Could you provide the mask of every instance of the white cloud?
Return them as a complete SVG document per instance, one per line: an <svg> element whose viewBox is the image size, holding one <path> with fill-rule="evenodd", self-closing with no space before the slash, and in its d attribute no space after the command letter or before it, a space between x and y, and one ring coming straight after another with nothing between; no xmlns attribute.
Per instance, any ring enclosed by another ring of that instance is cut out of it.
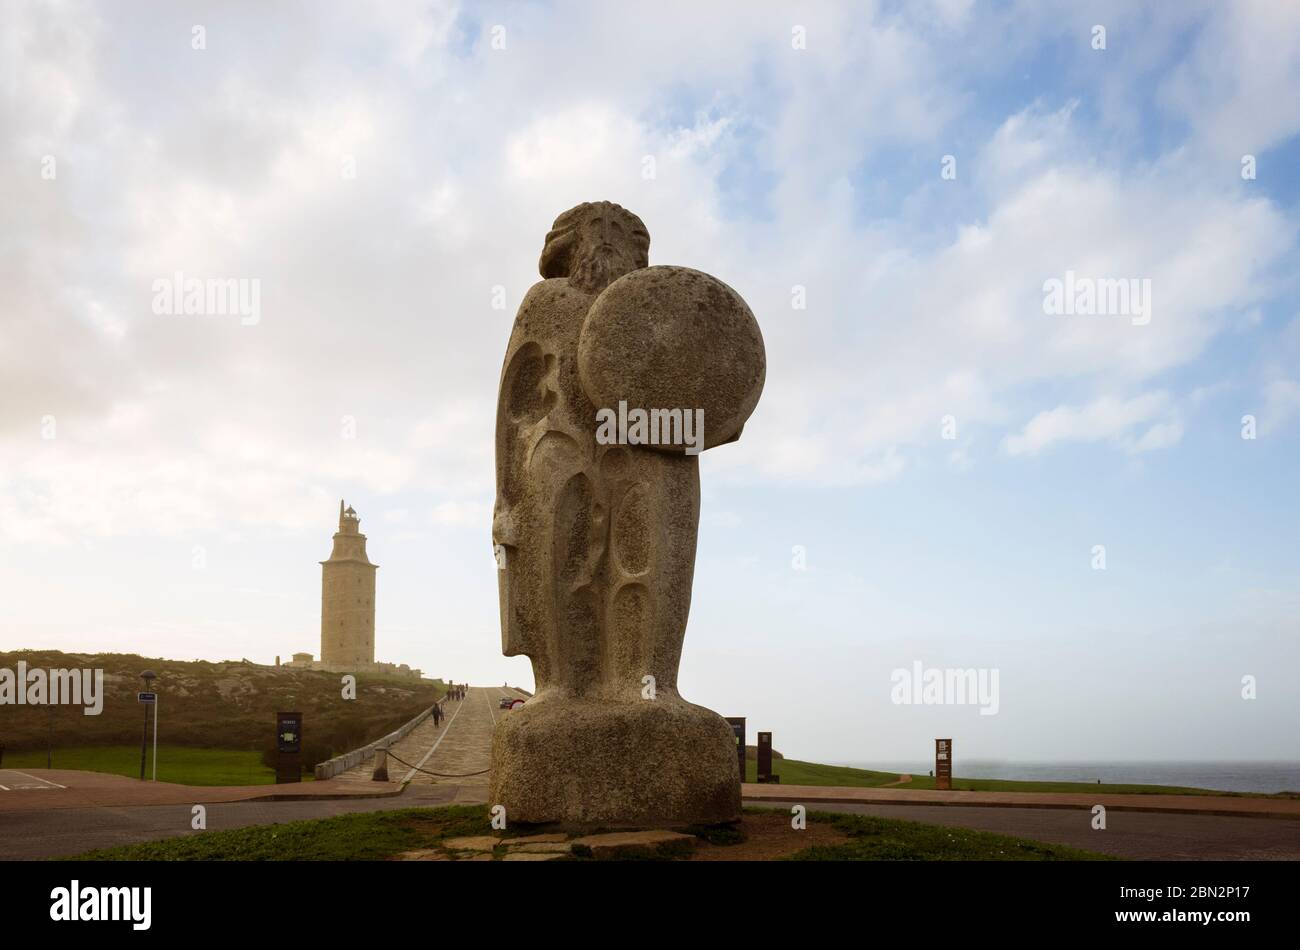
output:
<svg viewBox="0 0 1300 950"><path fill-rule="evenodd" d="M1230 159L1263 152L1300 131L1300 97L1288 93L1300 87L1300 5L1269 0L1239 0L1231 4L1209 4L1208 18L1196 34L1189 54L1178 62L1159 86L1159 98L1189 122L1196 131L1201 148Z"/></svg>
<svg viewBox="0 0 1300 950"><path fill-rule="evenodd" d="M1148 426L1140 437L1131 438L1135 429L1170 411L1170 399L1164 392L1143 394L1126 400L1108 396L1100 398L1083 406L1061 406L1035 415L1018 434L1010 435L1003 440L1003 447L1011 455L1036 455L1059 443L1103 441L1126 442L1130 450L1136 452L1169 447L1181 438L1183 426L1176 420L1160 421Z"/></svg>
<svg viewBox="0 0 1300 950"><path fill-rule="evenodd" d="M1276 379L1267 384L1264 394L1264 407L1260 415L1258 429L1260 434L1267 434L1281 430L1300 410L1300 383L1290 379Z"/></svg>
<svg viewBox="0 0 1300 950"><path fill-rule="evenodd" d="M743 522L743 518L735 512L726 510L710 510L704 516L705 520L710 524L717 527L727 529L732 529L740 526Z"/></svg>
<svg viewBox="0 0 1300 950"><path fill-rule="evenodd" d="M67 156L58 182L0 175L0 193L20 224L0 265L0 365L0 446L14 462L0 473L11 511L0 531L67 539L119 530L185 532L243 519L300 531L329 499L363 489L451 524L473 517L458 499L491 497L495 388L514 306L533 280L542 238L555 214L577 201L607 196L639 212L652 230L651 260L706 268L743 292L763 324L769 359L767 391L741 442L705 456L710 477L871 484L903 477L918 455L938 445L938 418L955 415L964 436L1026 418L1032 389L1044 379L1074 380L1098 392L1127 393L1196 358L1236 312L1269 294L1268 270L1293 247L1294 227L1269 203L1184 174L1175 157L1147 168L1120 169L1094 153L1075 104L1037 104L1013 114L961 157L981 213L955 214L936 234L934 209L864 220L856 171L865 154L912 145L939 145L964 96L939 63L950 40L903 16L828 6L808 10L809 50L790 50L788 24L690 4L693 30L648 20L633 47L602 41L624 14L604 4L563 25L527 9L510 14L508 50L491 52L442 4L370 16L338 7L308 21L329 50L281 43L308 9L288 7L256 25L235 9L209 25L209 50L189 50L187 15L162 8L153 21L105 19L90 5L16 18L24 46L19 95L6 103L5 163L31 170L34 147ZM1152 279L1156 309L1150 325L1044 316L1041 283L1066 271ZM153 315L148 284L179 269L193 276L257 277L263 283L262 323ZM1130 452L1174 444L1182 431L1171 415L1128 433ZM724 190L737 173L759 172L755 207L731 208ZM941 3L947 31L983 29L962 3ZM50 412L60 420L59 461L39 440L39 419ZM582 48L583 69L557 69L556 58ZM807 287L809 309L790 309L791 285ZM643 155L658 157L657 179L641 178ZM507 288L507 310L490 308L493 286ZM340 439L341 417L356 419L357 439ZM357 178L339 175L343 155L356 156ZM683 109L673 93L704 90ZM950 464L972 464L966 444ZM1025 432L1009 444L1037 445Z"/></svg>
<svg viewBox="0 0 1300 950"><path fill-rule="evenodd" d="M438 504L432 511L430 517L431 524L445 526L468 526L477 525L483 527L485 536L491 525L491 506L485 502L465 501L448 501Z"/></svg>

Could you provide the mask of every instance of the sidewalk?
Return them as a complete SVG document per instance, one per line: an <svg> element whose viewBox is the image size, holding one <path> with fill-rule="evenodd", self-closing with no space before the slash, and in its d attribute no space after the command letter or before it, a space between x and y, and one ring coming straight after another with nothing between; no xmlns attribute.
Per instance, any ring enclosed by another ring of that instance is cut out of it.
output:
<svg viewBox="0 0 1300 950"><path fill-rule="evenodd" d="M1024 792L918 790L901 787L834 787L744 783L741 796L748 804L775 803L800 803L813 808L819 803L852 803L1078 809L1089 809L1101 804L1108 810L1220 816L1300 819L1300 799L1144 794L1028 793Z"/></svg>
<svg viewBox="0 0 1300 950"><path fill-rule="evenodd" d="M288 801L377 798L399 795L401 790L396 784L373 782L366 786L343 782L338 779L278 785L274 784L226 787L218 786L191 786L139 780L109 773L54 769L23 769L22 773L39 781L47 787L16 788L0 793L0 813L91 807L123 807L141 805L205 804L246 801Z"/></svg>

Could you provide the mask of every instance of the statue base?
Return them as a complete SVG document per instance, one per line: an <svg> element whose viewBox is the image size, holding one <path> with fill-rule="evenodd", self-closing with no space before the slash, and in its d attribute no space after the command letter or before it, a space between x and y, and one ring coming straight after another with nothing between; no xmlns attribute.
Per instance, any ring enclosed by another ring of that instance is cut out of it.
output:
<svg viewBox="0 0 1300 950"><path fill-rule="evenodd" d="M731 822L740 818L741 800L735 737L727 722L715 713L661 690L656 700L576 698L555 692L539 694L521 707L506 714L495 728L489 805L504 805L507 823L556 824L579 827L664 827Z"/></svg>

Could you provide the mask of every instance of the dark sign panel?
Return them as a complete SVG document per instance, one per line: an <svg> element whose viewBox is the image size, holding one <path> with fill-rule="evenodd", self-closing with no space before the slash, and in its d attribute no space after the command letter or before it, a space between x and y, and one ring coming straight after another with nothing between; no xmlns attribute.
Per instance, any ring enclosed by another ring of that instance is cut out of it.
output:
<svg viewBox="0 0 1300 950"><path fill-rule="evenodd" d="M149 704L155 703L157 698L157 694L153 692L138 692L138 702Z"/></svg>
<svg viewBox="0 0 1300 950"><path fill-rule="evenodd" d="M302 714L298 712L277 712L276 717L276 780L277 784L301 782L302 777Z"/></svg>
<svg viewBox="0 0 1300 950"><path fill-rule="evenodd" d="M772 775L772 732L757 732L757 780L761 783L770 783L780 780Z"/></svg>
<svg viewBox="0 0 1300 950"><path fill-rule="evenodd" d="M289 754L301 752L302 726L302 715L298 712L278 712L277 717L277 729L276 738L279 752Z"/></svg>
<svg viewBox="0 0 1300 950"><path fill-rule="evenodd" d="M736 743L738 758L740 781L745 782L745 757L746 735L746 717L727 717L727 721L732 728Z"/></svg>
<svg viewBox="0 0 1300 950"><path fill-rule="evenodd" d="M935 789L946 790L951 789L952 761L952 739L936 739Z"/></svg>

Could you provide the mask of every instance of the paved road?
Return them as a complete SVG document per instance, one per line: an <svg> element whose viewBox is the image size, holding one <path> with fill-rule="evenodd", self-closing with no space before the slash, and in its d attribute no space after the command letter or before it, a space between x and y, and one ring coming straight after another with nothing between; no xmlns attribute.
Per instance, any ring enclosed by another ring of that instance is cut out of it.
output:
<svg viewBox="0 0 1300 950"><path fill-rule="evenodd" d="M122 807L63 808L39 811L0 812L0 860L27 860L76 855L88 850L203 833L191 829L191 805L147 805ZM410 789L399 797L368 799L274 802L260 801L205 804L208 831L213 831L325 817L342 814L450 804L456 793L454 787Z"/></svg>
<svg viewBox="0 0 1300 950"><path fill-rule="evenodd" d="M914 805L942 807L957 805L966 806L1048 808L1091 811L1098 804L1110 811L1134 811L1239 817L1284 818L1300 822L1300 799L1222 795L1154 794L1127 794L1080 792L1053 793L1039 792L912 789L896 783L873 787L845 787L750 783L743 786L743 797L757 801L802 803L810 807L824 803Z"/></svg>
<svg viewBox="0 0 1300 950"><path fill-rule="evenodd" d="M1300 824L1288 820L1123 812L1110 812L1106 831L1092 831L1087 811L1028 808L945 806L867 805L827 803L815 806L818 810L841 811L972 828L1079 847L1132 859L1300 860ZM192 834L190 806L159 805L149 806L82 808L0 814L0 860L32 859L76 854L91 849ZM238 802L206 805L209 831L354 813L448 804L462 799L460 786L453 784L414 784L397 798L279 802Z"/></svg>
<svg viewBox="0 0 1300 950"><path fill-rule="evenodd" d="M1131 859L1174 860L1300 860L1300 822L1289 819L1211 816L1109 810L1106 831L1091 829L1092 812L1082 809L823 803L809 804L810 810L846 812L968 828L1072 846ZM766 802L745 801L750 804L789 810L790 805L776 806Z"/></svg>
<svg viewBox="0 0 1300 950"><path fill-rule="evenodd" d="M35 776L25 772L9 769L0 769L0 792L21 792L55 790L63 789L64 786L48 779Z"/></svg>
<svg viewBox="0 0 1300 950"><path fill-rule="evenodd" d="M0 770L0 814L80 808L223 803L257 800L289 801L298 799L367 798L400 794L400 787L391 783L343 784L337 779L280 785L270 784L247 786L190 786L164 782L143 781L117 774L63 769L31 769L24 771Z"/></svg>

